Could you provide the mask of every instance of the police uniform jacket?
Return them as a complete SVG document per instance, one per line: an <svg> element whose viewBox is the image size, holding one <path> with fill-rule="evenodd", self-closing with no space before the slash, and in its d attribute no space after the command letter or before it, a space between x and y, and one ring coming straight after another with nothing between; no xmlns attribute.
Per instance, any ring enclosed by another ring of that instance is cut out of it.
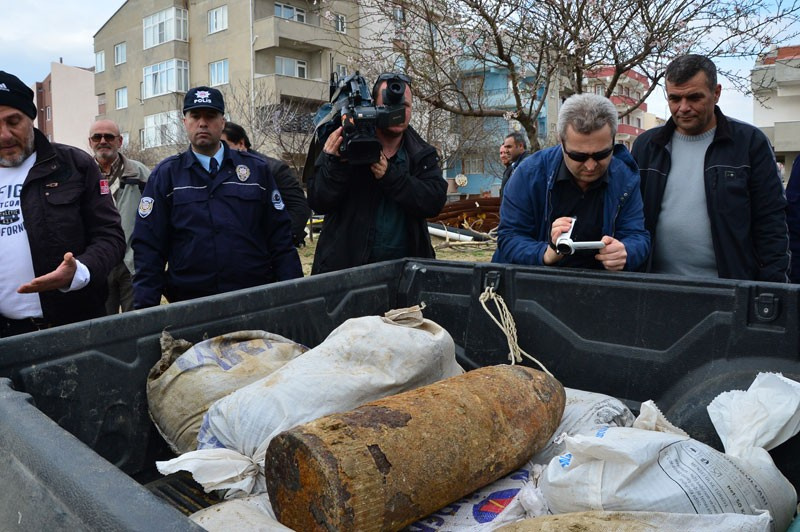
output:
<svg viewBox="0 0 800 532"><path fill-rule="evenodd" d="M260 157L224 147L224 157L217 174L213 179L190 150L165 159L153 170L143 193L133 237L133 244L136 273L134 277L134 307L141 308L158 305L163 294L171 301L185 300L255 286L276 281L302 277L302 270L297 252L292 244L290 220L277 187L265 163Z"/></svg>
<svg viewBox="0 0 800 532"><path fill-rule="evenodd" d="M100 182L102 177L95 161L86 153L74 147L49 142L39 130L34 129L36 160L24 182L21 197L21 208L30 247L34 272L37 277L53 272L62 262L65 253L72 252L75 258L87 267L90 273L90 283L80 290L65 292L55 290L39 293L44 321L54 326L104 316L108 273L123 259L125 241L119 215L108 190L101 189Z"/></svg>

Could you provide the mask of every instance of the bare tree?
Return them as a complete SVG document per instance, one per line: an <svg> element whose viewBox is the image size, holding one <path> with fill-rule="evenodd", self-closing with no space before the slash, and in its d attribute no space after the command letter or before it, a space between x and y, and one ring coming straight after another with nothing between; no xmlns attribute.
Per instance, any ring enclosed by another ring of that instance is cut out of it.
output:
<svg viewBox="0 0 800 532"><path fill-rule="evenodd" d="M611 96L620 78L633 69L646 77L651 85L622 115L639 106L660 83L669 60L684 53L700 53L713 58L754 58L775 44L795 37L800 6L796 0L451 0L363 0L363 28L382 18L390 38L373 38L357 61L372 65L401 65L415 78L414 96L441 110L467 117L500 117L517 120L526 131L534 150L539 148L537 122L550 93L563 97L584 91L584 80L599 69L612 67L605 94ZM486 85L487 73L502 72L508 85L500 90ZM721 71L741 90L749 90L749 82L740 73Z"/></svg>
<svg viewBox="0 0 800 532"><path fill-rule="evenodd" d="M274 94L257 83L252 90L249 81L240 81L225 88L226 110L231 120L243 126L247 132L254 150L282 159L300 175L302 175L303 165L313 130L313 116L321 102L313 99L291 99L285 98L279 101Z"/></svg>

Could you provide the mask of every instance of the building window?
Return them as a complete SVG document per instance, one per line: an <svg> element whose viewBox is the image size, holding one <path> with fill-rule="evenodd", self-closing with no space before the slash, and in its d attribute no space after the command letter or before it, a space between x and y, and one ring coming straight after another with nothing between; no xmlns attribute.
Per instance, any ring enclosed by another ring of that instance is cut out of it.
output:
<svg viewBox="0 0 800 532"><path fill-rule="evenodd" d="M227 5L222 6L208 11L208 33L210 34L227 29L228 25L228 18Z"/></svg>
<svg viewBox="0 0 800 532"><path fill-rule="evenodd" d="M126 43L125 42L117 44L114 48L115 64L116 65L122 64L126 62Z"/></svg>
<svg viewBox="0 0 800 532"><path fill-rule="evenodd" d="M145 126L140 135L140 140L143 148L152 148L169 144L178 144L182 139L180 135L181 127L181 115L179 111L175 110L144 116L144 122Z"/></svg>
<svg viewBox="0 0 800 532"><path fill-rule="evenodd" d="M401 23L405 22L405 12L402 6L395 6L393 9L392 16L393 20L397 23Z"/></svg>
<svg viewBox="0 0 800 532"><path fill-rule="evenodd" d="M346 33L346 19L344 15L340 14L334 14L334 27L336 32L342 33Z"/></svg>
<svg viewBox="0 0 800 532"><path fill-rule="evenodd" d="M172 7L149 16L143 19L143 34L144 50L166 42L174 40L188 41L188 11L184 9Z"/></svg>
<svg viewBox="0 0 800 532"><path fill-rule="evenodd" d="M95 57L96 62L95 69L95 73L100 73L105 71L105 60L104 51L99 51L101 52L96 52Z"/></svg>
<svg viewBox="0 0 800 532"><path fill-rule="evenodd" d="M484 170L484 159L476 156L471 156L471 158L467 158L463 159L462 164L462 173L467 174L482 174Z"/></svg>
<svg viewBox="0 0 800 532"><path fill-rule="evenodd" d="M642 128L642 122L641 118L637 117L638 118L635 118L636 127L640 129Z"/></svg>
<svg viewBox="0 0 800 532"><path fill-rule="evenodd" d="M98 101L98 114L103 116L106 112L106 95L105 93L101 93L97 95Z"/></svg>
<svg viewBox="0 0 800 532"><path fill-rule="evenodd" d="M124 148L128 146L129 144L129 133L125 132L121 133L122 141L122 147Z"/></svg>
<svg viewBox="0 0 800 532"><path fill-rule="evenodd" d="M209 64L209 80L211 86L226 84L229 82L228 67L228 59L217 61Z"/></svg>
<svg viewBox="0 0 800 532"><path fill-rule="evenodd" d="M275 3L275 16L277 17L304 23L306 22L306 13L304 9L294 7L290 5L279 3Z"/></svg>
<svg viewBox="0 0 800 532"><path fill-rule="evenodd" d="M142 99L144 99L172 92L184 92L188 90L189 86L189 62L184 60L177 59L173 59L160 63L144 67L144 78Z"/></svg>
<svg viewBox="0 0 800 532"><path fill-rule="evenodd" d="M306 61L299 60L277 56L276 57L276 74L303 78L307 78L307 65Z"/></svg>
<svg viewBox="0 0 800 532"><path fill-rule="evenodd" d="M115 96L116 105L116 109L122 109L127 108L128 104L127 91L127 87L121 87L123 88L116 89Z"/></svg>
<svg viewBox="0 0 800 532"><path fill-rule="evenodd" d="M347 75L347 72L346 65L338 63L337 62L335 69L336 72L339 79L340 80L344 79Z"/></svg>
<svg viewBox="0 0 800 532"><path fill-rule="evenodd" d="M606 94L605 93L605 88L602 84L598 84L594 86L595 94L602 95Z"/></svg>
<svg viewBox="0 0 800 532"><path fill-rule="evenodd" d="M52 111L51 106L46 106L46 119L47 121L51 121L52 119Z"/></svg>

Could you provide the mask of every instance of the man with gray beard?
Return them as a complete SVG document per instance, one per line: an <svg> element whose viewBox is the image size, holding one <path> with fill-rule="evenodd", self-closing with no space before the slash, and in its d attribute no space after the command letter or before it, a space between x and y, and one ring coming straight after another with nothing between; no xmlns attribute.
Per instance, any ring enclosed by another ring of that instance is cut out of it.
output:
<svg viewBox="0 0 800 532"><path fill-rule="evenodd" d="M4 260L3 274L0 278L0 338L105 315L108 273L124 258L125 242L119 216L111 198L108 183L102 179L97 165L89 155L76 148L50 142L32 123L38 112L33 102L33 92L14 75L0 71L0 255Z"/></svg>

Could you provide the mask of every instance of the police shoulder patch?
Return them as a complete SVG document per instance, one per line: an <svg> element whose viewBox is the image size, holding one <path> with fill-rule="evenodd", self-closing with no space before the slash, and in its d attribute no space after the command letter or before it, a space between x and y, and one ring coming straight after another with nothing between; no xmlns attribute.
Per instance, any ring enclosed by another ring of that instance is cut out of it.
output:
<svg viewBox="0 0 800 532"><path fill-rule="evenodd" d="M279 192L276 188L271 195L272 202L277 210L282 210L286 207Z"/></svg>
<svg viewBox="0 0 800 532"><path fill-rule="evenodd" d="M141 218L145 218L152 212L154 203L154 199L153 198L145 196L141 198L138 209L138 213Z"/></svg>

